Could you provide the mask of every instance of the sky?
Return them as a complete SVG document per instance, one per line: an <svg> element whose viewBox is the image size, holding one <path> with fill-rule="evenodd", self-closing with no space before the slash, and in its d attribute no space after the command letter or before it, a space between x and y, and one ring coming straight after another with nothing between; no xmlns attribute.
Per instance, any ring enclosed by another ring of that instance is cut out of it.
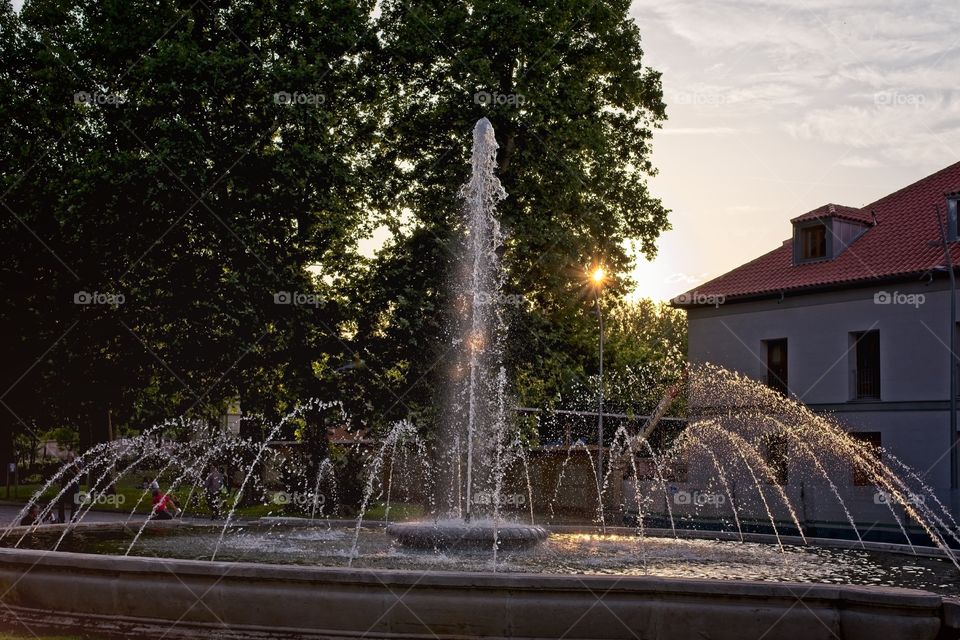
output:
<svg viewBox="0 0 960 640"><path fill-rule="evenodd" d="M651 262L638 256L636 295L666 300L773 249L791 235L790 219L828 202L860 207L960 159L960 1L948 0L635 0L630 11L644 38L645 63L662 72L669 120L655 136L653 160L660 172L650 187L671 211L672 230L660 237L658 258Z"/></svg>

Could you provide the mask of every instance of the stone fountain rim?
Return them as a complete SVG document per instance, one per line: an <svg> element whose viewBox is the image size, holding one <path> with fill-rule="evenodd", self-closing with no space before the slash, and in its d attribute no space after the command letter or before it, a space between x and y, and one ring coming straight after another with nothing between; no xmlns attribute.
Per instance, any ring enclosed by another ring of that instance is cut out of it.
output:
<svg viewBox="0 0 960 640"><path fill-rule="evenodd" d="M822 628L821 614L847 638L875 637L882 633L920 640L932 640L940 629L960 630L959 600L920 590L892 587L633 576L527 574L317 567L110 555L3 548L0 552L0 581L12 585L9 603L0 613L0 619L74 634L78 629L105 636L141 637L161 631L172 640L224 637L224 624L234 640L408 637L459 640L465 637L502 637L553 638L585 621L578 637L599 639L622 636L624 618L643 636L653 634L671 640L701 635L733 640L785 623L787 632ZM802 593L805 608L818 612L816 623L796 608L797 593ZM405 608L395 606L399 594L420 615L413 621ZM196 590L216 592L199 608ZM497 616L482 607L464 605L480 601L496 608ZM720 634L714 619L719 614L729 623ZM605 608L596 608L598 592L605 597ZM691 617L691 607L711 615ZM165 529L178 523L156 523Z"/></svg>
<svg viewBox="0 0 960 640"><path fill-rule="evenodd" d="M235 579L279 580L313 584L319 579L343 585L396 586L471 590L481 587L497 587L523 591L601 589L612 592L687 595L723 593L743 598L769 598L771 590L792 593L802 587L805 601L842 599L849 602L907 605L912 607L925 608L950 597L923 590L903 587L791 582L771 582L752 580L733 581L707 578L670 578L658 576L578 575L535 573L511 573L336 567L274 564L259 562L216 561L138 556L127 556L60 551L0 548L0 565L7 569L23 564L28 572L36 568L65 568L78 572L101 570L109 571L118 576L175 571L178 576L213 577L227 575Z"/></svg>
<svg viewBox="0 0 960 640"><path fill-rule="evenodd" d="M533 639L559 637L558 625L574 624L595 610L598 592L616 615L597 614L584 623L583 639L622 636L621 616L643 632L672 640L717 632L712 616L723 615L731 624L716 637L733 640L781 623L786 617L794 631L822 628L795 611L797 594L802 592L805 606L826 616L848 638L874 637L883 633L921 640L932 640L939 629L960 630L960 600L921 590L896 587L637 576L506 573L306 566L107 555L58 551L0 548L0 582L13 585L9 606L0 612L0 620L25 621L40 628L55 626L57 631L86 631L136 637L162 630L172 640L223 637L222 625L211 622L194 600L198 595L183 584L217 591L207 602L235 640L312 639L336 637L429 637L412 631L406 609L392 605L398 593L426 619L419 622L441 640L461 640L468 629L470 637L502 637L513 634ZM92 523L78 527L89 530L123 529L122 523ZM149 528L170 529L193 524L174 521L147 523ZM497 616L463 603L479 600L497 608ZM171 632L170 623L185 611L192 614ZM712 612L711 616L690 618L691 607ZM381 619L377 632L370 634L369 618ZM208 523L204 528L219 529L219 525ZM43 527L51 531L66 525Z"/></svg>

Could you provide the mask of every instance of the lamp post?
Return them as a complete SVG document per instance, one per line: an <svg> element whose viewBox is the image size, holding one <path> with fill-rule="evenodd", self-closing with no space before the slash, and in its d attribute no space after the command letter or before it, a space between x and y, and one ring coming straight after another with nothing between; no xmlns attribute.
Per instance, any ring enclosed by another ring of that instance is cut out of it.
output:
<svg viewBox="0 0 960 640"><path fill-rule="evenodd" d="M598 434L597 457L597 481L598 499L602 499L604 431L603 421L604 401L603 377L604 345L604 331L602 310L600 302L600 297L606 276L605 268L598 266L591 272L590 277L594 287L595 297L595 305L599 323L599 373L598 396ZM602 503L599 507L602 513Z"/></svg>

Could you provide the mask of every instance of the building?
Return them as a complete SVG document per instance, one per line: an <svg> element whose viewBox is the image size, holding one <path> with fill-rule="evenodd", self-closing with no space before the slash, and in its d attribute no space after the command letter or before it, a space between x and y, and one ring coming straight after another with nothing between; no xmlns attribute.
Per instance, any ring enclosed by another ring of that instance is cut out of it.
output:
<svg viewBox="0 0 960 640"><path fill-rule="evenodd" d="M960 166L959 162L863 207L828 204L791 219L794 234L776 249L672 300L689 314L689 361L714 363L764 382L794 397L816 411L829 411L855 436L876 444L915 469L957 514L956 461L950 462L956 435L951 433L950 396L951 341L959 327L951 325L950 280L941 228L954 265L960 262L960 238L957 220L960 195Z"/></svg>

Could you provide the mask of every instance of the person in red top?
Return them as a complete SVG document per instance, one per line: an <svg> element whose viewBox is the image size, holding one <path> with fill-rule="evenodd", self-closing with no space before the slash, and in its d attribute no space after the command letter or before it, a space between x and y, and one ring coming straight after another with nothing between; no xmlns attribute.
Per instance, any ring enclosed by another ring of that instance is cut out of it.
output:
<svg viewBox="0 0 960 640"><path fill-rule="evenodd" d="M160 520L169 520L174 518L180 510L174 500L168 495L160 492L159 488L152 489L153 505L153 518Z"/></svg>

